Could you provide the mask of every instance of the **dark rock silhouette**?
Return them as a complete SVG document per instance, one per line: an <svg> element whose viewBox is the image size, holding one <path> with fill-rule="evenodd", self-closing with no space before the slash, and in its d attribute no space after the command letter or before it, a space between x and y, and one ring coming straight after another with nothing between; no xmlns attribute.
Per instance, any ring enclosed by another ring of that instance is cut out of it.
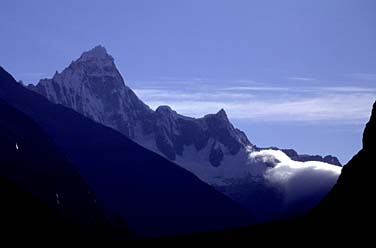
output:
<svg viewBox="0 0 376 248"><path fill-rule="evenodd" d="M370 238L370 230L368 225L372 225L375 214L376 205L373 196L375 195L373 183L375 175L376 157L376 103L375 101L369 122L366 125L363 136L363 147L344 167L337 183L316 209L314 209L309 217L314 223L328 230L332 229L341 231L344 235L349 234L353 236L361 236Z"/></svg>
<svg viewBox="0 0 376 248"><path fill-rule="evenodd" d="M0 214L1 221L0 223L2 242L10 242L17 243L21 240L35 241L46 240L50 241L58 238L63 232L67 239L77 238L82 235L74 224L69 222L60 215L57 210L44 203L25 189L16 183L11 181L1 175L0 180L0 195L1 199Z"/></svg>

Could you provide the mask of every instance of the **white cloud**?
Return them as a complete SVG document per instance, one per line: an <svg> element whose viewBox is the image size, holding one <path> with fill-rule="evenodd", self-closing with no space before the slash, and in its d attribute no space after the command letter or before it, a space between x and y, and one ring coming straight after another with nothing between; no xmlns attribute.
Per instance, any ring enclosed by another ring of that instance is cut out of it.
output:
<svg viewBox="0 0 376 248"><path fill-rule="evenodd" d="M250 158L257 162L266 163L269 167L265 172L264 177L269 184L282 190L285 206L291 206L299 201L308 199L316 202L317 203L329 192L336 182L341 172L342 167L336 166L321 162L311 161L306 162L292 161L284 152L277 150L263 150L256 152L251 152Z"/></svg>

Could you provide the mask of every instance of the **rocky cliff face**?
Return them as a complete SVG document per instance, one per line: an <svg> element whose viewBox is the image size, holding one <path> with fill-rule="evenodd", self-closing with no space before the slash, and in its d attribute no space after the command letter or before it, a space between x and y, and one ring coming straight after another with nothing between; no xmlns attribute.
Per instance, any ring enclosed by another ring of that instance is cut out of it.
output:
<svg viewBox="0 0 376 248"><path fill-rule="evenodd" d="M222 108L218 113L208 115L198 119L191 118L180 115L167 106L159 106L155 113L155 124L156 144L158 149L171 160L175 160L177 156L183 156L185 146L193 146L198 152L208 146L209 154L208 158L211 165L216 167L220 165L225 154L232 155L236 155L240 149L247 146L251 147L252 145L244 134L230 123L224 110Z"/></svg>

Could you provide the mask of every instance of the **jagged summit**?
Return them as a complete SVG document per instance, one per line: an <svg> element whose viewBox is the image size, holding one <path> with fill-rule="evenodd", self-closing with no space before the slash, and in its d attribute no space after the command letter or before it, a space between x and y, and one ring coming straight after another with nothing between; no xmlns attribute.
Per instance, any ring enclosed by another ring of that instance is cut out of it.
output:
<svg viewBox="0 0 376 248"><path fill-rule="evenodd" d="M98 60L102 60L106 59L113 60L113 57L107 53L107 50L102 45L98 45L90 50L83 53L78 60L81 61L96 59Z"/></svg>
<svg viewBox="0 0 376 248"><path fill-rule="evenodd" d="M228 117L227 116L227 114L223 108L221 108L217 113L217 115L224 116Z"/></svg>
<svg viewBox="0 0 376 248"><path fill-rule="evenodd" d="M228 118L227 114L223 108L221 108L217 113L213 114L208 114L203 117L205 119L214 119L218 121L220 121L224 123L230 123L229 119Z"/></svg>
<svg viewBox="0 0 376 248"><path fill-rule="evenodd" d="M227 114L223 108L221 108L216 114L217 117L223 120L228 121L229 121L228 118Z"/></svg>

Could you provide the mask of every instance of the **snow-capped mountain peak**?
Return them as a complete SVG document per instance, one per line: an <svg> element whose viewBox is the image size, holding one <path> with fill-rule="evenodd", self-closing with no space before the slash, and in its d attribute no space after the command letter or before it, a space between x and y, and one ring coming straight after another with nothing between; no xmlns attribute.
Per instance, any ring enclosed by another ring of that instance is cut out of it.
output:
<svg viewBox="0 0 376 248"><path fill-rule="evenodd" d="M141 101L130 88L126 86L123 79L114 62L114 58L108 54L103 46L99 45L85 52L60 73L56 73L52 79L42 79L37 86L28 86L33 90L45 96L51 101L65 105L96 121L119 131L147 148L159 153L171 160L175 161L179 158L185 160L190 149L194 152L201 153L202 158L212 166L217 167L223 166L223 162L227 156L234 156L241 152L257 149L242 131L232 125L224 109L220 109L217 113L205 115L201 118L191 118L179 114L168 106L160 106L154 111Z"/></svg>
<svg viewBox="0 0 376 248"><path fill-rule="evenodd" d="M52 79L45 79L40 81L37 86L30 86L30 88L44 95L53 102L62 104L73 109L94 120L119 131L131 138L140 144L174 161L181 157L187 157L187 150L192 148L196 152L202 153L203 159L212 166L219 167L226 156L234 156L247 146L252 146L245 135L239 130L233 127L227 116L226 112L222 109L215 114L210 114L198 119L182 116L168 106L160 106L154 112L136 96L131 89L126 86L120 73L117 69L112 56L108 54L104 46L97 46L85 52L60 73L56 73Z"/></svg>
<svg viewBox="0 0 376 248"><path fill-rule="evenodd" d="M202 180L214 186L220 191L246 206L253 206L254 199L262 198L266 195L265 191L272 195L272 199L276 200L280 196L275 196L274 188L270 190L263 182L268 165L251 157L256 152L262 150L251 143L243 132L232 125L224 109L220 109L217 113L205 115L201 118L193 118L181 115L168 106L160 106L154 111L141 101L130 88L126 86L122 77L115 64L112 56L108 54L105 48L100 45L83 54L60 73L56 73L52 79L42 79L37 86L29 86L29 88L47 97L50 101L64 105L104 125L119 131L141 145L175 162L182 167L192 172ZM293 150L282 150L277 148L278 153L282 153L292 159L284 162L297 164L291 160L297 161L316 160L330 162L336 159L331 157L301 156ZM282 161L272 160L276 162L269 167L283 166ZM267 156L275 154L274 149L269 149Z"/></svg>
<svg viewBox="0 0 376 248"><path fill-rule="evenodd" d="M44 95L53 102L61 104L71 108L96 121L118 130L130 137L134 139L136 133L135 128L140 126L139 120L143 119L146 115L151 114L151 110L144 104L138 98L125 84L123 79L114 62L113 57L109 55L104 47L100 46L96 47L84 53L76 60L60 73L56 73L52 79L43 79L35 86L28 86L32 89Z"/></svg>

